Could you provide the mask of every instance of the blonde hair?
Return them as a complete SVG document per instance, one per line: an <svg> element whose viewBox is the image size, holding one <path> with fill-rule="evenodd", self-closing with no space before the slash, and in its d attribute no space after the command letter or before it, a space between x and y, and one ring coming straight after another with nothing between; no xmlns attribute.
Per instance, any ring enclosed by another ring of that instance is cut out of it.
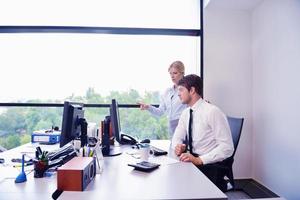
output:
<svg viewBox="0 0 300 200"><path fill-rule="evenodd" d="M175 68L184 75L185 71L185 67L183 63L180 61L176 61L174 62L169 66L168 71L170 71L170 69L174 67Z"/></svg>

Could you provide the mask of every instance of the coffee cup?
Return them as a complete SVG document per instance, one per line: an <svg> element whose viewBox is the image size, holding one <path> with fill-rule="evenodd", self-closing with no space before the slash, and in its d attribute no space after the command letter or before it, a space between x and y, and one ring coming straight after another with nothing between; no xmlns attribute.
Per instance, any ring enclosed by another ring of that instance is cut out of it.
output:
<svg viewBox="0 0 300 200"><path fill-rule="evenodd" d="M148 144L141 144L140 147L140 159L143 161L147 161L149 157L150 153L150 145Z"/></svg>

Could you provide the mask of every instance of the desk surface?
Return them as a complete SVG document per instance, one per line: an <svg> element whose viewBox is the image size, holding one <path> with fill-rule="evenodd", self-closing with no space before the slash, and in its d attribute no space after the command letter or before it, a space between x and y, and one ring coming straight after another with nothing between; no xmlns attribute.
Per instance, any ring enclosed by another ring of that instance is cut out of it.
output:
<svg viewBox="0 0 300 200"><path fill-rule="evenodd" d="M105 157L103 161L103 170L101 174L97 174L96 178L88 186L84 192L72 192L66 191L62 193L59 199L100 199L227 199L227 196L220 191L216 186L191 163L177 162L162 162L158 169L148 173L137 171L127 165L128 163L140 161L125 153L131 149L129 146L122 146L123 154L119 156L111 157ZM18 173L15 168L7 167L0 167L0 174L5 174L12 173L11 178L4 179L0 177L0 199L50 199L52 194L56 189L56 174L50 177L40 178L33 178L33 172L27 175L27 182L15 184L14 179ZM0 157L15 156L22 151L30 152L30 145L24 146L10 152L0 153ZM155 147L166 147L168 143L161 141L156 141ZM154 156L151 161L156 162ZM164 157L157 157L158 160Z"/></svg>

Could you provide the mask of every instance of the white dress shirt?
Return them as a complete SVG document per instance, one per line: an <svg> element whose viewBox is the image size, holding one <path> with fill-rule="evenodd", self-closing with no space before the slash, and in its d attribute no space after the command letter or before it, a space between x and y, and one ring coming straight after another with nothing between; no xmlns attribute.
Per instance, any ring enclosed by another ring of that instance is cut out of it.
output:
<svg viewBox="0 0 300 200"><path fill-rule="evenodd" d="M150 105L151 106L147 109L152 115L157 116L161 116L164 114L166 114L169 121L169 126L176 126L174 127L169 127L170 131L175 129L177 125L177 124L176 120L178 121L182 112L186 107L187 109L187 105L181 103L181 101L179 98L178 93L178 89L173 86L169 88L165 91L161 97L160 102L160 104L158 108ZM171 137L174 133L170 133ZM171 123L175 121L176 123Z"/></svg>
<svg viewBox="0 0 300 200"><path fill-rule="evenodd" d="M188 108L183 111L173 137L172 142L172 147L175 149L176 144L182 144L188 134L189 110L192 109L193 113L192 136L193 140L192 147L193 145L193 152L199 155L204 164L215 163L223 160L231 156L234 150L232 138L231 133L227 119L225 115L219 108L209 103L200 98L191 108Z"/></svg>

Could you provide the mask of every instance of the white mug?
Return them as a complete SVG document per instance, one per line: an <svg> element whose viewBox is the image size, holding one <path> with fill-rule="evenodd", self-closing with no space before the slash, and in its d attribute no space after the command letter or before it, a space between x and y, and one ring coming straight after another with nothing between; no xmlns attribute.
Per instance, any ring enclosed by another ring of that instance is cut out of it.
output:
<svg viewBox="0 0 300 200"><path fill-rule="evenodd" d="M148 144L141 144L140 147L140 159L143 161L147 161L149 157L150 153L150 145Z"/></svg>

